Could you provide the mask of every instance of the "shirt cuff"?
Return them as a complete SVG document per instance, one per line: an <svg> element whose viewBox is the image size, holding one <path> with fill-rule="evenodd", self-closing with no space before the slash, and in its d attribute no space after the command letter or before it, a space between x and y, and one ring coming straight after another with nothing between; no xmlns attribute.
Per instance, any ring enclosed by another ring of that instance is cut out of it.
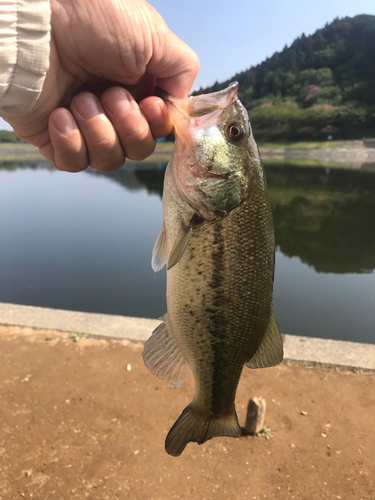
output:
<svg viewBox="0 0 375 500"><path fill-rule="evenodd" d="M50 43L50 29L51 13L49 0L0 0L0 114L5 114L12 117L21 116L32 109L40 95L49 65Z"/></svg>

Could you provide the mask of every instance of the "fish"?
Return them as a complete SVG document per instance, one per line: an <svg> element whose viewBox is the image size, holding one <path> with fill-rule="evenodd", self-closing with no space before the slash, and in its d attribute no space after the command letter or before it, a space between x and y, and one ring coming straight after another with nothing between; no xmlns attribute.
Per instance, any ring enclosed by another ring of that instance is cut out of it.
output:
<svg viewBox="0 0 375 500"><path fill-rule="evenodd" d="M180 99L164 94L170 116L175 128L175 148L165 173L163 196L164 221L153 250L152 267L155 272L167 266L167 313L161 318L162 322L145 343L142 354L145 364L149 371L160 379L177 386L185 382L192 370L195 384L195 393L192 401L183 411L167 435L165 443L165 451L175 458L181 454L189 442L203 443L216 436L240 437L241 431L235 408L235 396L243 367L260 368L275 366L283 360L283 346L272 303L275 257L274 229L264 170L252 131L247 111L238 98L238 83L234 82L226 88L217 92Z"/></svg>

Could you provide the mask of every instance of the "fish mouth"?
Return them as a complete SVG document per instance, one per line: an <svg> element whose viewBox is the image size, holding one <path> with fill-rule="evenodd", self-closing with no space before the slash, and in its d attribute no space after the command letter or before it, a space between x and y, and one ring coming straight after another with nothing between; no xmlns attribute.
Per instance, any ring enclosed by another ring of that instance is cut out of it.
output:
<svg viewBox="0 0 375 500"><path fill-rule="evenodd" d="M192 175L195 179L224 179L228 178L229 174L230 173L215 173L211 171L207 168L205 168L200 165L195 161L189 161L188 163L188 167Z"/></svg>

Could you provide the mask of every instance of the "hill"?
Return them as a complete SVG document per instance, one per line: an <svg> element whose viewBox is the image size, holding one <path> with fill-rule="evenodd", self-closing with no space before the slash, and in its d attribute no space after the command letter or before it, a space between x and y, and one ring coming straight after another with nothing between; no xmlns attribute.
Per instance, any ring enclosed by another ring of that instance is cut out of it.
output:
<svg viewBox="0 0 375 500"><path fill-rule="evenodd" d="M235 75L223 83L216 82L213 86L198 90L196 94L216 91L226 86L232 81L237 80L240 85L240 99L249 111L255 137L259 140L277 140L324 139L329 136L340 139L356 139L375 135L375 15L359 15L352 18L347 17L335 20L310 36L302 35L291 44L256 66Z"/></svg>

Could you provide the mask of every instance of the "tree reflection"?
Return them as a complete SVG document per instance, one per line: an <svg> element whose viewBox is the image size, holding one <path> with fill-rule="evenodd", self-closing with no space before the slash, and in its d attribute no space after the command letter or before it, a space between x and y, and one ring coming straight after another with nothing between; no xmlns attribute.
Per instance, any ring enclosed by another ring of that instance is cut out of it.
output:
<svg viewBox="0 0 375 500"><path fill-rule="evenodd" d="M370 171L314 168L283 164L267 163L266 173L275 226L276 244L285 255L291 257L296 256L319 272L330 273L359 273L372 272L375 268L375 173ZM149 194L157 194L162 198L164 170L151 163L135 166L130 165L110 174L95 173L110 178L131 191L146 189Z"/></svg>
<svg viewBox="0 0 375 500"><path fill-rule="evenodd" d="M327 170L312 168L300 168L293 166L267 165L266 172L274 219L276 244L284 254L290 257L296 256L319 272L331 273L357 273L370 272L375 269L375 175L371 172L333 169Z"/></svg>
<svg viewBox="0 0 375 500"><path fill-rule="evenodd" d="M375 268L375 171L367 164L367 170L326 169L267 162L266 173L275 226L276 244L284 255L291 257L296 256L319 272L328 273L361 273L372 272ZM165 163L154 162L138 164L129 162L122 168L110 174L87 170L90 175L96 175L115 182L130 191L147 190L148 194L162 197ZM57 172L48 162L12 161L14 162L0 162L0 169L11 171L25 168L32 169L50 169Z"/></svg>

